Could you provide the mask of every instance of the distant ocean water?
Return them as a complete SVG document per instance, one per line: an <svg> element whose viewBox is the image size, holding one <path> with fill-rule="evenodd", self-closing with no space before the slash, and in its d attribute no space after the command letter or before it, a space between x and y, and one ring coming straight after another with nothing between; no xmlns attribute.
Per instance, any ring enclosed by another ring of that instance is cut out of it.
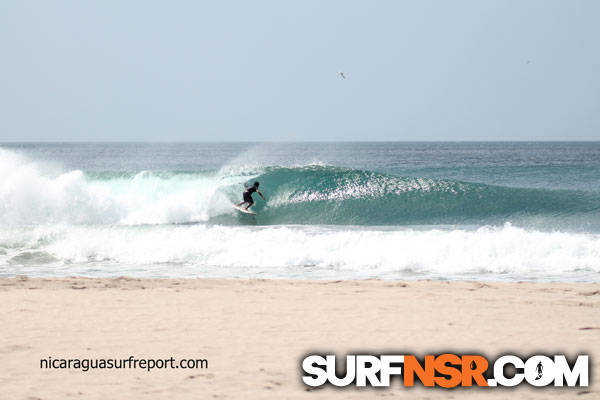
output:
<svg viewBox="0 0 600 400"><path fill-rule="evenodd" d="M61 276L71 275L94 276L289 278L312 279L330 278L445 279L600 281L600 142L430 143L380 143L152 143L0 143L0 275ZM256 216L242 215L231 207L240 201L244 183L259 180L267 202L254 194Z"/></svg>

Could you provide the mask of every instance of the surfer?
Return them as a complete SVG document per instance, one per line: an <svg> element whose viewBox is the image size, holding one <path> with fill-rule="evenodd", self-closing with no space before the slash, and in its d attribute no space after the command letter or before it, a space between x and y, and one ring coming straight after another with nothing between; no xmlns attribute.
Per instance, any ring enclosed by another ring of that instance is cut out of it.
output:
<svg viewBox="0 0 600 400"><path fill-rule="evenodd" d="M249 205L245 207L245 210L248 210L254 203L252 196L252 193L256 192L257 193L266 201L264 197L260 191L258 191L259 183L257 180L256 182L254 182L253 186L246 188L244 192L243 193L243 199L244 201L238 204L237 207L241 207L245 202Z"/></svg>

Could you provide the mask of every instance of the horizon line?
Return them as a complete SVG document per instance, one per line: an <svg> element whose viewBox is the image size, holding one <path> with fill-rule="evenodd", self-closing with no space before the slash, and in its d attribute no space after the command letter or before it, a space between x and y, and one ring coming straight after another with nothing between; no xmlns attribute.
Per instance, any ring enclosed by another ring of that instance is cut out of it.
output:
<svg viewBox="0 0 600 400"><path fill-rule="evenodd" d="M525 139L523 140L309 140L300 141L286 140L266 140L242 141L226 140L222 141L206 140L176 140L172 141L156 140L122 140L117 141L111 140L104 141L102 140L18 140L0 141L0 145L9 144L32 144L36 143L59 144L134 144L138 143L157 144L185 144L194 143L221 144L225 143L236 144L256 144L260 143L285 144L314 143L408 143L593 143L600 142L600 140L581 139L569 140L539 140Z"/></svg>

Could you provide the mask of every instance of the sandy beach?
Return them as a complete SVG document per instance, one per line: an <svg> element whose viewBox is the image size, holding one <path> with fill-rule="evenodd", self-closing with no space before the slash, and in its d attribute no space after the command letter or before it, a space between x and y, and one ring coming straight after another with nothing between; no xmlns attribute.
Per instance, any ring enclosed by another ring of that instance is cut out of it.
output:
<svg viewBox="0 0 600 400"><path fill-rule="evenodd" d="M17 277L0 279L0 307L2 331L0 347L0 389L2 399L102 399L277 398L281 399L312 398L504 398L515 393L521 398L597 398L599 393L595 385L600 370L597 356L600 352L600 284L502 283L419 281L289 281L267 280L181 280L42 278ZM397 385L385 390L347 388L343 390L328 387L310 391L301 381L300 360L309 353L334 352L341 355L359 351L374 353L401 351L422 354L446 351L479 353L492 356L501 353L590 354L591 364L590 388L533 389L523 385L515 389L441 389L407 388ZM140 358L199 358L208 360L208 369L92 370L40 369L40 358L127 358L131 355Z"/></svg>

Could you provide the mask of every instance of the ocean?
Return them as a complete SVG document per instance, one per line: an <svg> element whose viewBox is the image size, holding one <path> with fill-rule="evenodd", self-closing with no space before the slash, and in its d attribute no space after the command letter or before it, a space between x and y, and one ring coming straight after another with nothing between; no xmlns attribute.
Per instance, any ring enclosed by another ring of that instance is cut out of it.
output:
<svg viewBox="0 0 600 400"><path fill-rule="evenodd" d="M345 143L0 143L0 276L97 276L323 279L461 279L515 281L600 281L600 142L357 142ZM242 201L243 184L258 181L266 202L254 194L256 216L241 214L231 206Z"/></svg>

